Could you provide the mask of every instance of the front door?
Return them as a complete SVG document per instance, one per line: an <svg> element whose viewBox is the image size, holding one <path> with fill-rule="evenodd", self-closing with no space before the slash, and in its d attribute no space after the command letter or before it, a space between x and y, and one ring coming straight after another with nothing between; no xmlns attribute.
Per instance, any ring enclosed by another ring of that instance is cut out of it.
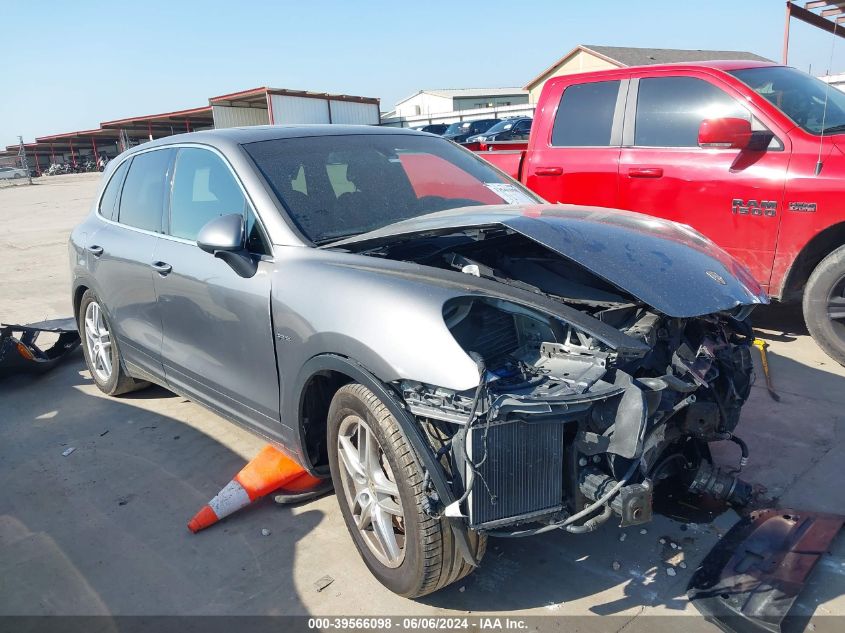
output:
<svg viewBox="0 0 845 633"><path fill-rule="evenodd" d="M176 158L166 232L156 253L157 264L161 269L154 277L163 331L162 358L168 383L176 390L193 396L232 418L247 422L266 434L274 435L279 433L279 390L274 342L270 314L270 262L259 262L257 274L250 278L240 277L228 264L199 249L195 242L198 232L208 221L219 216L235 213L244 214L247 231L247 247L258 257L268 254L267 244L244 192L229 166L220 155L208 149L193 147L181 147Z"/></svg>
<svg viewBox="0 0 845 633"><path fill-rule="evenodd" d="M706 74L697 77L668 75L664 73L641 71L632 82L628 98L635 101L636 111L629 102L619 169L619 207L688 224L714 241L749 267L753 275L767 288L770 279L783 201L783 195L789 158L788 138L741 102L730 86L721 84L717 77ZM698 146L698 129L705 118L738 117L750 120L754 132L749 149L703 149Z"/></svg>

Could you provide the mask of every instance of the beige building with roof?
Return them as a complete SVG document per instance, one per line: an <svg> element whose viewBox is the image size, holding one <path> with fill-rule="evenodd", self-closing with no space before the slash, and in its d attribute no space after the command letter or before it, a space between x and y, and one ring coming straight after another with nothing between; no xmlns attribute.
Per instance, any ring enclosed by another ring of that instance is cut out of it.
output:
<svg viewBox="0 0 845 633"><path fill-rule="evenodd" d="M544 84L549 78L569 74L635 66L685 62L720 60L744 60L771 61L766 58L744 51L692 50L644 48L586 45L578 45L527 83L523 88L528 92L530 104L537 103Z"/></svg>

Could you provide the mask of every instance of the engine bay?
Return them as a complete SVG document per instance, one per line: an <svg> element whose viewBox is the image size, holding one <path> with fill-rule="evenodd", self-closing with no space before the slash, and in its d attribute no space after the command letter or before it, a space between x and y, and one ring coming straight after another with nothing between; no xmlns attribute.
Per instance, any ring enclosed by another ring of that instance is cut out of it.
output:
<svg viewBox="0 0 845 633"><path fill-rule="evenodd" d="M407 380L396 386L408 408L428 431L441 464L449 476L458 501L441 511L466 518L471 528L514 536L561 528L573 532L591 531L614 515L625 525L643 523L651 519L653 490L664 480L682 480L689 489L740 505L750 500L750 485L712 465L708 443L733 440L742 449L742 466L747 458L747 447L733 432L753 381L749 347L753 339L746 308L684 319L666 316L575 263L521 235L499 230L424 237L385 246L367 254L459 271L551 297L643 343L642 352L614 349L573 324L518 303L485 296L464 296L444 304L443 319L459 346L475 361L479 371L479 388L462 393Z"/></svg>

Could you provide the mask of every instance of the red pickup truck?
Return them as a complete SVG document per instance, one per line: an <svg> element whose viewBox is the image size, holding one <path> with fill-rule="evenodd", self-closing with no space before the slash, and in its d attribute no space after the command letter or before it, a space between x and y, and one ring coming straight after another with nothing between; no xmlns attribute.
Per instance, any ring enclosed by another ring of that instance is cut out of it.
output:
<svg viewBox="0 0 845 633"><path fill-rule="evenodd" d="M845 94L794 68L765 63L728 61L636 67L551 78L543 88L528 142L482 145L479 154L550 201L626 209L671 219L694 227L746 264L772 296L783 301L803 298L804 319L812 336L830 356L845 365Z"/></svg>

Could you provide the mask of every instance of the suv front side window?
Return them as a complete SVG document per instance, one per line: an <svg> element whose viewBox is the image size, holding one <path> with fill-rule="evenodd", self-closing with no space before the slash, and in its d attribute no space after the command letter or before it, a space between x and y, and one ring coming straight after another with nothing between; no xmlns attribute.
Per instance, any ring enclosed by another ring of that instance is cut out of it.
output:
<svg viewBox="0 0 845 633"><path fill-rule="evenodd" d="M232 172L223 160L212 151L200 148L187 147L178 149L171 193L169 235L195 242L201 228L211 220L222 215L244 214L248 248L253 252L263 254L267 253L255 215Z"/></svg>

